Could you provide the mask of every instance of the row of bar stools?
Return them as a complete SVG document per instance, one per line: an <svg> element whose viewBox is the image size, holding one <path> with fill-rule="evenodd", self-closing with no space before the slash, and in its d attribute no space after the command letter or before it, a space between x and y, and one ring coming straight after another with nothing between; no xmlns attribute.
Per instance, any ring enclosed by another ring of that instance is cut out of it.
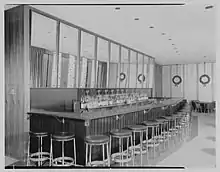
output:
<svg viewBox="0 0 220 172"><path fill-rule="evenodd" d="M110 131L110 152L112 161L120 164L120 166L124 166L124 164L128 165L129 162L132 161L134 167L134 149L132 135L132 131L130 130L125 129L117 130L118 129ZM114 138L119 140L119 152L111 154L111 143L113 139ZM126 143L125 152L123 146L123 141L126 140ZM131 143L129 147L129 139Z"/></svg>
<svg viewBox="0 0 220 172"><path fill-rule="evenodd" d="M135 156L136 154L140 154L140 165L142 166L143 162L142 164L143 158L143 154L147 154L147 158L148 156L148 149L147 144L148 142L143 143L143 137L145 132L146 140L148 137L148 127L143 125L133 125L128 127L131 131L132 129L133 137L133 145L134 143L133 147ZM140 137L139 138L140 144L136 145L136 134L139 134ZM147 160L148 162L148 157Z"/></svg>
<svg viewBox="0 0 220 172"><path fill-rule="evenodd" d="M102 135L96 135L94 136L87 136L85 140L86 148L86 166L110 166L110 152L109 147L110 140L108 136ZM103 160L101 161L92 161L92 147L94 146L101 146L102 148L102 152ZM89 161L88 159L89 156ZM105 153L106 151L106 155Z"/></svg>
<svg viewBox="0 0 220 172"><path fill-rule="evenodd" d="M50 155L50 166L71 166L76 165L76 148L75 139L75 135L70 133L64 132L59 132L61 133L52 134L51 138ZM55 142L61 142L62 149L61 147L62 155L60 157L54 158L53 157L53 143ZM66 142L70 142L71 140L73 143L73 157L74 158L65 156L65 147L64 147Z"/></svg>
<svg viewBox="0 0 220 172"><path fill-rule="evenodd" d="M31 162L37 163L37 166L42 166L44 162L50 159L50 153L48 152L44 152L43 149L43 138L44 138L48 137L48 133L46 132L29 132L28 141L28 150L27 154L28 152L27 159L27 166L29 166ZM30 145L31 138L36 139L37 139L38 144L38 148L37 152L31 153L30 146Z"/></svg>

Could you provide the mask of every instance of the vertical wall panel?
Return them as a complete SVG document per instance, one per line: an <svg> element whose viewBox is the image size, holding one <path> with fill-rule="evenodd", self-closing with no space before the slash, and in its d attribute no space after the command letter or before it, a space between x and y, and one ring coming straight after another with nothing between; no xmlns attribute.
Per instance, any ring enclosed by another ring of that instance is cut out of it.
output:
<svg viewBox="0 0 220 172"><path fill-rule="evenodd" d="M188 99L191 100L196 100L197 98L196 91L197 93L197 88L196 81L197 83L196 79L197 81L196 65L194 64L188 64L187 67L187 81L188 81L186 86L185 88L185 92L189 93L188 94Z"/></svg>
<svg viewBox="0 0 220 172"><path fill-rule="evenodd" d="M171 79L170 76L170 66L163 66L162 69L162 89L163 97L170 97L170 82L171 84L170 79Z"/></svg>

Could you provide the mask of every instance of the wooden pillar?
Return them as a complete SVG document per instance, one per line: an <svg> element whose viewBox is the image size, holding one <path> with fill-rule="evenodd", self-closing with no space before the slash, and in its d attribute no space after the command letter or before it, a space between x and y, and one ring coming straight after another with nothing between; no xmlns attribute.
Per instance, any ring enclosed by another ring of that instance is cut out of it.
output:
<svg viewBox="0 0 220 172"><path fill-rule="evenodd" d="M5 155L18 159L23 160L25 156L24 152L25 148L25 142L24 129L28 128L23 126L27 124L27 122L24 123L27 114L26 113L29 109L30 104L29 98L30 94L29 85L30 76L29 54L30 56L29 47L30 41L29 22L29 10L28 6L21 5L14 8L5 11Z"/></svg>

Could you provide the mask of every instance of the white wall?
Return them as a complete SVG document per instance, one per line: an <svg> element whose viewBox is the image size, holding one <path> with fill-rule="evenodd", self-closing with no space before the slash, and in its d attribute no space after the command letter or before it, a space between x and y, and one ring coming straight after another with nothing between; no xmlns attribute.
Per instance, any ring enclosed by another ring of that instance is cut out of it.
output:
<svg viewBox="0 0 220 172"><path fill-rule="evenodd" d="M202 64L193 64L173 65L163 66L162 69L162 92L163 96L170 97L183 97L189 100L211 101L215 100L215 67L216 69L215 63L205 63L205 69L204 67L204 63L200 63ZM211 79L211 81L205 88L199 81L200 76L204 74L204 70L205 70L205 74L209 75ZM182 83L176 87L172 82L172 77L178 74L182 79Z"/></svg>

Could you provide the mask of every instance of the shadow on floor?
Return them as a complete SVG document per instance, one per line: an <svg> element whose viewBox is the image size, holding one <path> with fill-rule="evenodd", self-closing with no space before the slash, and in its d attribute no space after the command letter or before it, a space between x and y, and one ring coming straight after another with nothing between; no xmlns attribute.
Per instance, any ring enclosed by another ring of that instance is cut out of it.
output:
<svg viewBox="0 0 220 172"><path fill-rule="evenodd" d="M216 156L216 152L215 148L205 148L201 149L202 151L210 155L215 156Z"/></svg>
<svg viewBox="0 0 220 172"><path fill-rule="evenodd" d="M216 141L216 137L212 136L205 137L207 138L205 139L210 140L214 142Z"/></svg>
<svg viewBox="0 0 220 172"><path fill-rule="evenodd" d="M215 124L209 123L205 123L205 125L215 128Z"/></svg>

